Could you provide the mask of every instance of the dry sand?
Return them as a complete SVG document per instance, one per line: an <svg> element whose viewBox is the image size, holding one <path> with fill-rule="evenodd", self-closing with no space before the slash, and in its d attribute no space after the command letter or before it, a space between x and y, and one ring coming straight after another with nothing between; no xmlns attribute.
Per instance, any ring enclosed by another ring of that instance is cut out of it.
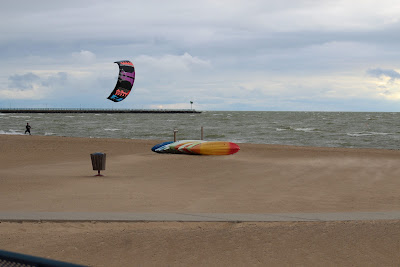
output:
<svg viewBox="0 0 400 267"><path fill-rule="evenodd" d="M232 156L199 156L156 154L149 149L162 140L97 139L42 136L18 136L0 135L0 211L93 212L155 212L206 213L254 213L400 211L400 150L319 148L270 145L240 144L241 151ZM155 222L143 223L66 223L0 222L0 249L95 266L165 265L186 266L190 265L217 266L269 265L389 266L400 266L400 221L355 221L349 222L213 223L206 222L190 223ZM94 177L95 172L91 168L90 155L93 151L107 153L105 177Z"/></svg>

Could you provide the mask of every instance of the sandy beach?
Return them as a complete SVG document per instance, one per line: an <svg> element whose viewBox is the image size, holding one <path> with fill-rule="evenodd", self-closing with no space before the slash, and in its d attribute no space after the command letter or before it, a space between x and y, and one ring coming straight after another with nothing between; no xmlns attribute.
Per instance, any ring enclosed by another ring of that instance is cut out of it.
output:
<svg viewBox="0 0 400 267"><path fill-rule="evenodd" d="M301 147L273 145L240 144L241 150L232 156L199 156L156 154L149 149L164 140L142 140L0 135L0 212L12 211L27 212L98 212L255 213L375 212L400 211L400 150ZM384 221L305 222L125 222L0 222L0 249L93 266L171 265L176 266L232 266L254 265L291 266L295 265L364 266L398 266L400 262L400 222L396 220ZM89 154L102 151L108 155L103 177L94 177Z"/></svg>

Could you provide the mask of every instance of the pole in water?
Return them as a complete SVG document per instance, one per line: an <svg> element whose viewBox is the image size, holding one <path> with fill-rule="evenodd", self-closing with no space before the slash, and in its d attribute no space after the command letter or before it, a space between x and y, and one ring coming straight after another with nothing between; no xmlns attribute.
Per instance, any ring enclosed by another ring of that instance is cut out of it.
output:
<svg viewBox="0 0 400 267"><path fill-rule="evenodd" d="M176 142L176 133L179 131L176 129L174 129L173 133L174 131L174 142Z"/></svg>
<svg viewBox="0 0 400 267"><path fill-rule="evenodd" d="M204 135L203 126L201 126L201 140L205 139L204 138Z"/></svg>

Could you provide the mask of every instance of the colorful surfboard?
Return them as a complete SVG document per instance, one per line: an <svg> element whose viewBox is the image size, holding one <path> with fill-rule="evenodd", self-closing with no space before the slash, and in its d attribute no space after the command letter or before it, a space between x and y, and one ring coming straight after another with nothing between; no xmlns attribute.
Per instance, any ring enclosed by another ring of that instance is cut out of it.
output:
<svg viewBox="0 0 400 267"><path fill-rule="evenodd" d="M191 140L182 140L184 141L170 142L166 142L159 144L155 145L152 149L152 151L159 153L185 154L202 155L230 155L238 152L241 148L236 144L231 142L219 141L213 141Z"/></svg>

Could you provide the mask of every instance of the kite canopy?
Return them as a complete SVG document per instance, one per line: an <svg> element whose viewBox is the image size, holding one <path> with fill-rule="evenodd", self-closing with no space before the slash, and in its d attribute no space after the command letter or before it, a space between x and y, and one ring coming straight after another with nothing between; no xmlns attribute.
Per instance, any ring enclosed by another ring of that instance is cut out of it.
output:
<svg viewBox="0 0 400 267"><path fill-rule="evenodd" d="M231 142L221 141L214 141L192 140L182 140L184 141L170 142L166 142L159 144L155 145L151 150L158 153L186 154L197 155L230 155L238 152L241 148L236 144Z"/></svg>
<svg viewBox="0 0 400 267"><path fill-rule="evenodd" d="M131 61L126 60L122 60L122 61L113 62L118 64L119 68L119 75L117 83L113 91L108 98L110 100L115 102L119 102L125 99L129 94L132 88L135 78L135 70L133 65Z"/></svg>

